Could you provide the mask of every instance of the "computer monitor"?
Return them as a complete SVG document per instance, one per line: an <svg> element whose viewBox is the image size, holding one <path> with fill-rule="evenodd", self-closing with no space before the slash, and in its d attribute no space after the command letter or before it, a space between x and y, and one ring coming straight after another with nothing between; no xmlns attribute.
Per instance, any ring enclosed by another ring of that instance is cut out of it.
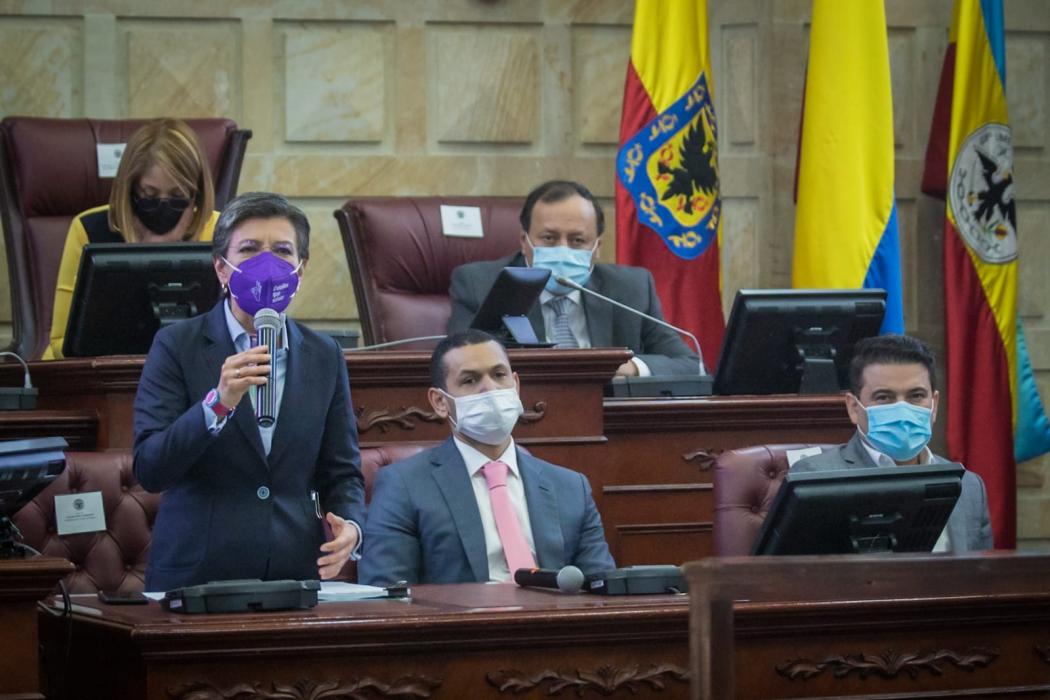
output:
<svg viewBox="0 0 1050 700"><path fill-rule="evenodd" d="M509 347L546 345L538 339L527 315L541 294L550 275L550 271L542 268L505 267L500 272L470 325L471 328L482 330L500 338Z"/></svg>
<svg viewBox="0 0 1050 700"><path fill-rule="evenodd" d="M724 339L714 383L714 394L834 393L848 387L848 367L856 341L879 333L885 309L886 292L880 289L852 290L740 290L735 298Z"/></svg>
<svg viewBox="0 0 1050 700"><path fill-rule="evenodd" d="M64 452L69 446L61 436L20 440L0 441L0 559L11 558L21 555L24 551L17 544L17 530L9 519L66 469Z"/></svg>
<svg viewBox="0 0 1050 700"><path fill-rule="evenodd" d="M932 550L944 528L960 494L964 467L953 462L923 465L788 473L767 515L753 549L752 554L800 555L893 552L920 552Z"/></svg>
<svg viewBox="0 0 1050 700"><path fill-rule="evenodd" d="M63 350L65 357L79 357L120 354L143 354L148 352L155 333L162 326L206 312L217 302L220 289L212 261L211 244L205 243L137 244L106 243L86 245L82 256L68 322Z"/></svg>

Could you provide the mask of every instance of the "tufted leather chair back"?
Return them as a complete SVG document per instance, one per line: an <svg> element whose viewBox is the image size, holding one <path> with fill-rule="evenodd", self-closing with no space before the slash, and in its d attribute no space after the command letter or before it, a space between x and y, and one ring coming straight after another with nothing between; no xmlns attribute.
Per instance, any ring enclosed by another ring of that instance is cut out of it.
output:
<svg viewBox="0 0 1050 700"><path fill-rule="evenodd" d="M22 533L25 542L46 555L69 559L77 569L65 579L70 593L92 593L99 590L142 591L152 531L161 496L146 492L134 478L131 450L122 449L102 452L66 452L67 470L14 516L13 520ZM102 491L107 531L61 536L57 535L54 505L54 495ZM404 444L365 448L361 450L362 468L365 479L366 499L370 497L372 481L379 468L413 455L427 448L429 444ZM341 578L356 579L356 569L353 562L349 562Z"/></svg>
<svg viewBox="0 0 1050 700"><path fill-rule="evenodd" d="M775 444L741 448L723 453L715 460L713 477L714 505L714 554L720 556L749 555L762 524L788 470L787 451L815 447L828 448L832 445L794 444Z"/></svg>
<svg viewBox="0 0 1050 700"><path fill-rule="evenodd" d="M108 203L113 179L98 177L96 145L100 143L123 143L148 120L110 120L7 117L0 124L0 204L11 284L14 331L13 349L27 359L38 359L42 354L48 341L58 269L68 228L74 216L87 209ZM221 210L236 193L249 130L238 130L232 119L187 119L187 124L195 131L209 163L214 181L217 209Z"/></svg>
<svg viewBox="0 0 1050 700"><path fill-rule="evenodd" d="M471 198L404 197L377 197L351 199L333 213L339 224L351 274L365 345L428 335L444 335L451 310L448 293L452 270L463 263L500 258L520 249L521 227L518 218L522 204L519 198L478 197ZM443 236L440 205L470 206L480 208L484 237L479 239ZM403 345L403 348L433 348L437 342Z"/></svg>

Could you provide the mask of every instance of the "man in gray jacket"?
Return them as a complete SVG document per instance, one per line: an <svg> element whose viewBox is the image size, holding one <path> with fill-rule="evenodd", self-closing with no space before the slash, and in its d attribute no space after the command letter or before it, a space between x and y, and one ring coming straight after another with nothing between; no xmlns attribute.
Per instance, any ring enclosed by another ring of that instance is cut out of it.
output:
<svg viewBox="0 0 1050 700"><path fill-rule="evenodd" d="M912 465L946 461L927 447L936 417L939 396L935 388L935 368L931 350L919 340L906 335L884 335L862 340L856 346L850 369L850 391L846 399L847 412L858 430L846 444L799 461L791 469L796 472L851 468L859 469L898 465ZM992 536L985 487L977 473L967 470L963 474L961 495L934 550L959 552L992 549Z"/></svg>

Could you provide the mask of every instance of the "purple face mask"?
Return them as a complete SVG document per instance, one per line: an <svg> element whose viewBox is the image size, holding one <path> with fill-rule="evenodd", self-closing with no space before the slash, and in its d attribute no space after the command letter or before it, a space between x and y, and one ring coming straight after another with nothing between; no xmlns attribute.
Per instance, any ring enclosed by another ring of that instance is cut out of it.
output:
<svg viewBox="0 0 1050 700"><path fill-rule="evenodd" d="M250 258L237 267L224 258L223 259L234 271L230 278L229 285L231 294L241 309L252 316L262 308L269 308L279 312L285 311L296 292L299 282L298 272L302 264L294 268L291 264L267 250Z"/></svg>

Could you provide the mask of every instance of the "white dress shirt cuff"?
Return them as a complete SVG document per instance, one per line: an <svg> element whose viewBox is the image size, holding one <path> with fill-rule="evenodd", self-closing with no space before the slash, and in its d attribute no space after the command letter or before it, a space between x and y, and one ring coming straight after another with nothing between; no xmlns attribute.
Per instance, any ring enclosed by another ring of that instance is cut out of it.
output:
<svg viewBox="0 0 1050 700"><path fill-rule="evenodd" d="M636 356L631 358L631 362L635 365L638 371L638 376L643 377L647 377L652 376L652 372L648 365L642 360Z"/></svg>
<svg viewBox="0 0 1050 700"><path fill-rule="evenodd" d="M204 414L205 424L210 434L217 435L222 429L228 421L229 415L220 418L204 401L201 404Z"/></svg>

